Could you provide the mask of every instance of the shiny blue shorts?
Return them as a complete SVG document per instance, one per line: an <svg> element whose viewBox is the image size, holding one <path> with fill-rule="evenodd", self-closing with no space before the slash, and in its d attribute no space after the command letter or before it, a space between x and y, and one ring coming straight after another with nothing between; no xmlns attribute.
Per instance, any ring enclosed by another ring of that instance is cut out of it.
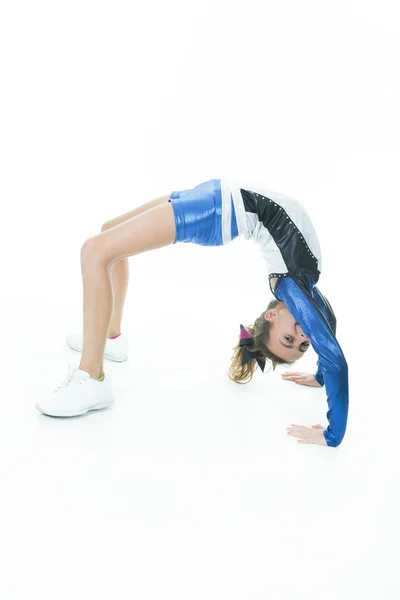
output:
<svg viewBox="0 0 400 600"><path fill-rule="evenodd" d="M190 242L205 246L215 246L224 245L238 236L238 230L235 211L232 196L222 184L220 179L212 179L198 185L192 189L172 192L168 201L172 203L174 212L176 227L176 237L174 243L181 242Z"/></svg>

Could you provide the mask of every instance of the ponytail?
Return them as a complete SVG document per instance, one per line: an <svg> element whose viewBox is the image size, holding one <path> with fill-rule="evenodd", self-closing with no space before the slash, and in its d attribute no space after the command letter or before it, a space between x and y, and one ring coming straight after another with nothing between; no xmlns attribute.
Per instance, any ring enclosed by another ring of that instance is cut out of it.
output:
<svg viewBox="0 0 400 600"><path fill-rule="evenodd" d="M244 351L245 351L245 346L240 346L239 343L233 348L234 352L231 360L231 364L228 373L228 377L232 380L238 383L246 383L251 380L255 371L258 366L257 362L255 358L245 364L242 364ZM254 325L250 325L245 327L254 337L254 332L255 328Z"/></svg>
<svg viewBox="0 0 400 600"><path fill-rule="evenodd" d="M265 313L269 310L275 308L279 302L275 299L270 301L266 310L256 319L255 323L245 327L251 333L254 338L254 351L258 351L268 361L269 359L273 372L278 364L284 364L289 365L294 363L285 361L271 352L266 345L270 335L270 322L265 319ZM233 381L241 384L248 383L252 378L258 366L256 358L253 359L245 364L242 364L243 360L243 354L246 348L245 346L240 346L239 341L233 349L233 354L231 360L231 364L228 371L228 377Z"/></svg>

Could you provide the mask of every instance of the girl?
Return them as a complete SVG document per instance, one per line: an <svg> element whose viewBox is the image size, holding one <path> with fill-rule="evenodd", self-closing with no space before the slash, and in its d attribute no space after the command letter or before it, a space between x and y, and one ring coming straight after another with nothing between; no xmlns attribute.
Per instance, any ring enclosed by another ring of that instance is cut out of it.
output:
<svg viewBox="0 0 400 600"><path fill-rule="evenodd" d="M307 427L292 425L286 433L299 438L298 442L338 446L345 435L348 407L348 366L336 336L336 318L328 301L316 286L322 267L320 245L310 217L304 207L295 199L257 185L245 185L232 180L212 179L193 188L160 197L103 225L101 233L85 241L81 249L81 267L83 280L84 324L83 336L70 336L67 341L71 347L82 352L80 366L74 369L70 366L66 380L58 387L50 398L37 401L36 407L44 414L65 417L83 414L91 410L109 407L114 401L110 378L103 370L103 359L126 360L128 351L127 340L121 333L121 321L128 280L128 264L127 257L177 242L190 242L206 246L224 245L241 235L259 245L268 267L270 289L275 298L250 327L240 326L240 340L234 351L228 377L240 384L251 380L257 365L264 371L266 360L271 361L274 370L277 364L292 364L304 355L311 344L318 355L316 374L285 373L282 378L309 385L326 386L328 407L328 428L318 425Z"/></svg>

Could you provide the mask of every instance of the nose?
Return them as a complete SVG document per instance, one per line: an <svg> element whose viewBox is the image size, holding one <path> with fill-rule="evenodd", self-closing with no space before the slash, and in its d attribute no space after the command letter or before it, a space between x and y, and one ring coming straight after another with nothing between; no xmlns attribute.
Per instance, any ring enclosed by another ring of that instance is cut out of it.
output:
<svg viewBox="0 0 400 600"><path fill-rule="evenodd" d="M297 322L296 325L298 328L300 335L303 339L308 339L308 335L307 337L302 330L300 325Z"/></svg>

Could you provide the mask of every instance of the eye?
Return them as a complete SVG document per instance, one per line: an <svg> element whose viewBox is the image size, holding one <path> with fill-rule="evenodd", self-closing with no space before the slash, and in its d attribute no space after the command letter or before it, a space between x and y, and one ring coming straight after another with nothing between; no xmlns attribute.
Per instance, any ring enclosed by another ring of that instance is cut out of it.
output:
<svg viewBox="0 0 400 600"><path fill-rule="evenodd" d="M294 343L292 342L294 341L292 337L288 336L284 336L286 340L290 343ZM307 342L303 342L301 345L305 346L303 347L308 347L310 344Z"/></svg>

